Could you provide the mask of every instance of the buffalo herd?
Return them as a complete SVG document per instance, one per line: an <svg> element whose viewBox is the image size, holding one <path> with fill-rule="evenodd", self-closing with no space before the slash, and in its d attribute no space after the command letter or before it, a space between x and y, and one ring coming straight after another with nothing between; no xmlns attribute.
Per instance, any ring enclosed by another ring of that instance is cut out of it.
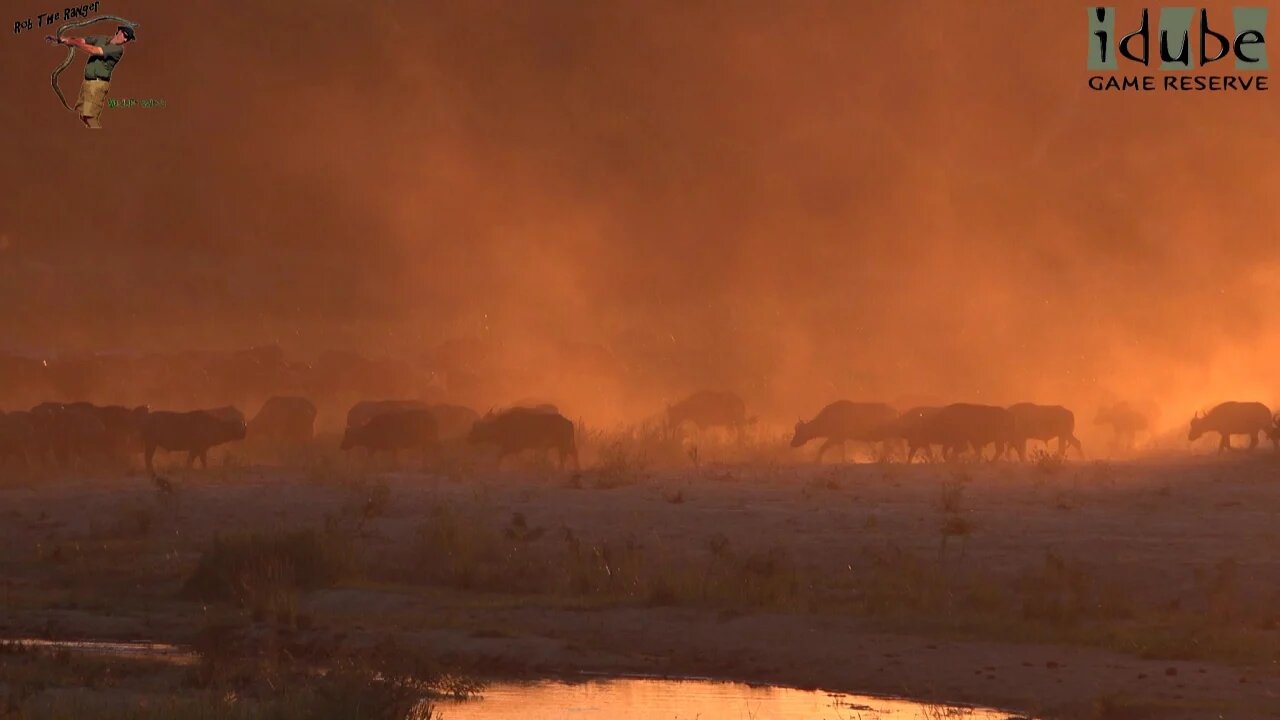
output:
<svg viewBox="0 0 1280 720"><path fill-rule="evenodd" d="M306 397L271 397L250 421L234 406L177 412L152 410L148 407L46 402L24 411L0 412L0 467L10 464L59 468L128 467L134 455L141 454L150 473L156 450L186 453L188 466L207 466L209 449L243 439L268 446L306 446L314 440L317 409ZM1073 411L1061 406L1020 403L1007 407L967 403L914 407L901 412L886 404L840 400L823 407L810 421L797 421L790 444L795 449L819 439L818 462L833 448L839 448L842 462L849 442L904 448L908 463L918 455L950 461L967 455L978 459L1027 458L1029 441L1056 442L1058 456L1073 450L1083 457ZM413 400L361 401L349 409L340 445L342 450L364 449L370 457L377 453L420 452L425 462L444 441L496 448L498 460L527 451L554 454L563 469L569 461L579 467L574 424L549 403L522 405L483 415L461 405L429 404ZM1189 441L1208 433L1219 433L1219 452L1232 449L1231 436L1248 435L1250 450L1265 436L1280 450L1280 417L1260 402L1224 402L1190 420ZM665 422L670 431L724 429L738 435L755 422L742 399L732 392L700 391L666 408ZM1123 403L1100 410L1094 422L1112 426L1121 443L1131 447L1134 435L1147 427L1145 416Z"/></svg>
<svg viewBox="0 0 1280 720"><path fill-rule="evenodd" d="M1028 440L1058 441L1059 454L1071 447L1082 453L1080 442L1074 435L1074 414L1065 408L1022 403L1006 408L987 405L960 403L939 407L915 407L900 413L884 403L861 403L838 401L823 408L813 420L797 422L791 445L797 448L817 438L825 439L817 455L818 462L832 445L840 446L842 455L847 442L887 443L892 442L906 443L908 463L920 452L931 455L934 447L939 448L944 459L954 460L967 451L982 459L988 446L993 448L992 460L1013 452L1025 460Z"/></svg>
<svg viewBox="0 0 1280 720"><path fill-rule="evenodd" d="M227 443L246 440L274 447L307 445L315 439L316 406L302 397L272 397L250 421L233 406L177 412L152 410L148 407L97 406L90 403L43 403L28 411L0 412L0 467L13 462L20 466L76 469L114 466L127 469L134 454L142 454L148 472L154 473L155 451L186 452L188 467L208 465L208 450ZM362 401L350 409L340 445L342 450L365 449L369 455L416 450L427 460L443 440L496 447L499 460L524 451L555 452L563 469L568 461L578 464L574 425L553 406L515 407L481 416L467 407L446 404L430 405L416 401Z"/></svg>
<svg viewBox="0 0 1280 720"><path fill-rule="evenodd" d="M962 403L938 407L915 407L900 413L885 404L838 401L823 408L813 420L797 422L791 445L798 448L811 440L821 438L825 440L818 452L818 461L833 444L843 448L849 441L873 443L905 442L909 463L920 450L930 454L936 446L945 460L952 460L967 452L982 460L988 447L992 447L992 461L1014 453L1023 461L1027 458L1027 441L1036 440L1046 444L1056 440L1058 455L1063 456L1072 448L1083 458L1083 448L1075 433L1075 415L1063 406L1020 403L1007 407ZM1280 450L1280 416L1273 416L1267 405L1257 402L1224 402L1191 420L1188 441L1194 441L1208 431L1220 434L1219 452L1232 449L1230 438L1234 435L1250 436L1249 449L1255 448L1263 435L1269 437L1276 448ZM1099 414L1098 424L1112 424L1127 446L1132 447L1134 433L1146 427L1146 419L1125 405L1116 405Z"/></svg>

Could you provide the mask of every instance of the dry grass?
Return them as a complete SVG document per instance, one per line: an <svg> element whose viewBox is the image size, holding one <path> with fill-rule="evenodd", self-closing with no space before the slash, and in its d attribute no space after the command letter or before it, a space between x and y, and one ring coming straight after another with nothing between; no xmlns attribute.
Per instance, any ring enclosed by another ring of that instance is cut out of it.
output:
<svg viewBox="0 0 1280 720"><path fill-rule="evenodd" d="M938 503L940 510L944 513L954 514L962 511L963 507L965 484L968 476L963 474L955 474L952 479L941 486Z"/></svg>
<svg viewBox="0 0 1280 720"><path fill-rule="evenodd" d="M332 531L301 530L263 534L239 534L215 537L211 545L200 557L193 571L183 584L182 597L205 601L225 601L250 610L256 620L271 619L282 624L293 625L296 621L298 592L332 586L350 575L355 567L354 550L350 536Z"/></svg>
<svg viewBox="0 0 1280 720"><path fill-rule="evenodd" d="M586 473L590 486L599 489L610 489L634 484L646 478L649 461L646 451L635 444L619 439L611 442L600 449L597 465Z"/></svg>
<svg viewBox="0 0 1280 720"><path fill-rule="evenodd" d="M1065 455L1058 453L1052 453L1043 449L1036 449L1031 454L1031 458L1037 470L1046 475L1057 475L1067 467L1067 461Z"/></svg>
<svg viewBox="0 0 1280 720"><path fill-rule="evenodd" d="M488 529L478 519L463 517L453 505L436 505L429 521L420 526L413 556L418 580L464 590L558 597L575 597L653 605L693 605L723 607L782 607L794 603L801 595L799 575L787 552L779 546L757 551L736 551L722 535L708 541L708 554L676 552L661 546L645 545L632 536L600 540L583 538L569 528L530 528L522 515L515 515L505 527Z"/></svg>

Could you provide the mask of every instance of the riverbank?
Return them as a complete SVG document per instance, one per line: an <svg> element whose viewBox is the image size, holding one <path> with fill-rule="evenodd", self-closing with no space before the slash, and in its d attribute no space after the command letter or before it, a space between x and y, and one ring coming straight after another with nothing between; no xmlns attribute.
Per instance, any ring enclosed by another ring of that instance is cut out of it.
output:
<svg viewBox="0 0 1280 720"><path fill-rule="evenodd" d="M366 648L393 642L457 671L497 677L530 677L582 672L690 675L1002 707L1046 718L1280 718L1276 595L1280 582L1280 464L1269 452L1249 456L1100 463L1043 461L1024 465L798 466L770 463L659 470L621 459L579 475L548 470L455 472L439 476L233 466L170 476L175 492L160 492L143 476L9 482L0 487L0 597L6 601L0 636L135 639L195 644L217 626L245 653ZM190 580L214 539L296 532L340 549L341 565L309 585L298 570L257 575L234 563L235 542L219 557L266 589L194 598Z"/></svg>

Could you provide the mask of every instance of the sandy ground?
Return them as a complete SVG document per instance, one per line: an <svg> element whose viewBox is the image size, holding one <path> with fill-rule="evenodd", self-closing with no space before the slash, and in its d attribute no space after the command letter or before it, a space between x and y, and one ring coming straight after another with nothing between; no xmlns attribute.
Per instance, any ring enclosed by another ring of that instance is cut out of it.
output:
<svg viewBox="0 0 1280 720"><path fill-rule="evenodd" d="M496 672L526 675L590 672L687 674L993 706L1047 718L1280 718L1280 489L1280 459L1268 451L1250 455L1069 463L1058 469L1024 465L732 465L626 473L608 480L549 471L484 471L451 478L407 472L366 475L363 482L387 485L387 509L361 526L358 545L366 573L335 588L307 593L300 602L317 627L344 638L391 633L397 642L476 662ZM0 636L189 641L209 606L175 599L177 589L214 533L319 526L352 505L352 492L339 473L250 466L174 473L175 495L160 495L145 477L4 481L0 491ZM715 540L742 556L781 548L809 586L803 602L731 608L471 589L424 582L411 559L413 539L444 505L469 525L497 532L518 522L536 533L528 547L554 547L566 530L588 542L626 543L657 557L704 562ZM1124 601L1133 613L1063 624L929 616L929 610L865 612L868 584L917 572L980 578L1018 614L1026 599L1014 590L1061 559L1097 604ZM1181 618L1211 617L1225 602L1229 619L1202 627L1191 651L1098 639L1170 612ZM947 518L962 518L965 531L940 544ZM912 558L896 576L891 563ZM890 570L867 574L876 563Z"/></svg>

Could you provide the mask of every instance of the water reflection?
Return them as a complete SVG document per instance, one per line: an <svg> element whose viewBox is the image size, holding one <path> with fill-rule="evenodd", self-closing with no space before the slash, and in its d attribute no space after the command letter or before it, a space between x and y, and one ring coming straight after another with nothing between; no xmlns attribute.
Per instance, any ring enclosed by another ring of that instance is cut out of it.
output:
<svg viewBox="0 0 1280 720"><path fill-rule="evenodd" d="M742 684L691 680L615 679L578 683L544 682L529 684L505 684L488 686L477 700L436 704L441 720L583 720L599 718L611 720L1009 720L1015 717L1008 712L920 703L911 701L771 687L753 687Z"/></svg>

